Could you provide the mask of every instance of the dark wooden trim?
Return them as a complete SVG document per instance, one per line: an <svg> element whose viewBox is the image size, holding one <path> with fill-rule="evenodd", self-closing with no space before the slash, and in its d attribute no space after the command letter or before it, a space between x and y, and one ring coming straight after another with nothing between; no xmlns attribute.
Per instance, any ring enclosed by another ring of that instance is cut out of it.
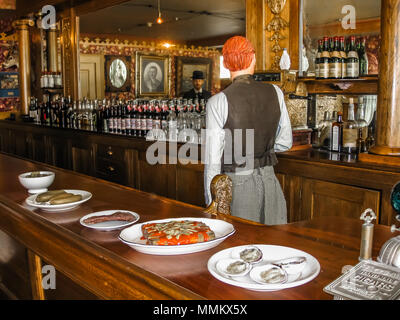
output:
<svg viewBox="0 0 400 320"><path fill-rule="evenodd" d="M42 284L42 275L41 270L42 266L42 262L40 257L30 250L28 250L28 259L30 275L32 291L32 296L34 300L45 300L45 295L44 290Z"/></svg>

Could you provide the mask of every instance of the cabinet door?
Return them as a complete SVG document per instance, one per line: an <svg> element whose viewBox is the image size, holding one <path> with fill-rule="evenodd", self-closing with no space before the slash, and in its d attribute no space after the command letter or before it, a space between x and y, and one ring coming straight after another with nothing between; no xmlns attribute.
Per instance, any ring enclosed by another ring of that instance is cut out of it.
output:
<svg viewBox="0 0 400 320"><path fill-rule="evenodd" d="M204 188L204 169L203 165L197 164L191 164L183 165L178 163L176 171L177 177L176 179L177 183L176 187L177 191L176 199L183 202L203 207L205 207Z"/></svg>
<svg viewBox="0 0 400 320"><path fill-rule="evenodd" d="M364 210L370 208L376 213L378 217L377 221L379 221L379 212L380 192L373 190L333 183L316 180L307 179L303 179L302 193L301 196L302 201L301 218L304 220L322 216L338 216L359 219Z"/></svg>
<svg viewBox="0 0 400 320"><path fill-rule="evenodd" d="M86 141L79 142L81 141L75 140L77 141L71 141L71 154L72 170L85 174L93 176L94 174L94 170L92 145Z"/></svg>

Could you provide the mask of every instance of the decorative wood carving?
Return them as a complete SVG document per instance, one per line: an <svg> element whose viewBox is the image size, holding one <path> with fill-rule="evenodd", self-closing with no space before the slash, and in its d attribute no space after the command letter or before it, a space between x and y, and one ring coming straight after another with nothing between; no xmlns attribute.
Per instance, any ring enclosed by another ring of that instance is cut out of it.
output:
<svg viewBox="0 0 400 320"><path fill-rule="evenodd" d="M212 204L211 202L210 206L204 211L213 215L223 214L230 215L231 213L230 207L232 200L232 181L230 177L223 174L219 174L214 177L211 182L210 189L212 200Z"/></svg>
<svg viewBox="0 0 400 320"><path fill-rule="evenodd" d="M267 27L267 31L272 32L272 36L269 37L269 41L273 42L271 49L273 53L273 58L272 69L275 70L279 69L279 63L281 55L279 54L283 49L279 42L287 38L282 34L282 31L289 27L289 23L284 19L280 15L286 3L286 0L267 0L268 6L274 16L272 20L268 23Z"/></svg>
<svg viewBox="0 0 400 320"><path fill-rule="evenodd" d="M71 77L68 75L66 71L72 69L72 44L70 35L71 31L71 17L66 18L62 19L62 28L61 35L62 33L63 55L63 66L64 70L63 74L64 78L64 92L66 96L71 95L72 93L72 86L73 86Z"/></svg>

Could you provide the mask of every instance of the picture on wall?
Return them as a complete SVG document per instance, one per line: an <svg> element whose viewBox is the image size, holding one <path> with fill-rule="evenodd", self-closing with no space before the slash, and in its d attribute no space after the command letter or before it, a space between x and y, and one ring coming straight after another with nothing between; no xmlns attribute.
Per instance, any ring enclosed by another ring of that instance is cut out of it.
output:
<svg viewBox="0 0 400 320"><path fill-rule="evenodd" d="M203 89L211 92L212 78L212 60L209 58L203 58L181 57L176 57L176 67L177 73L176 80L177 82L176 87L176 91L179 96L183 96L183 94L193 88L192 80L193 72L196 71L202 71L205 77L205 80L203 85Z"/></svg>
<svg viewBox="0 0 400 320"><path fill-rule="evenodd" d="M122 92L129 91L131 86L130 79L130 64L131 58L128 56L105 56L105 62L106 68L105 66L106 90L108 92Z"/></svg>
<svg viewBox="0 0 400 320"><path fill-rule="evenodd" d="M138 52L136 56L136 97L153 96L169 96L169 56L148 55L143 53Z"/></svg>

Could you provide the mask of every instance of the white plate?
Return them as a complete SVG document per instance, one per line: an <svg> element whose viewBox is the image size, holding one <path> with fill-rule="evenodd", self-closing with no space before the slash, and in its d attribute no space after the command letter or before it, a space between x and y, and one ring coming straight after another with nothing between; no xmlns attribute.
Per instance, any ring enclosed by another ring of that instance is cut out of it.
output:
<svg viewBox="0 0 400 320"><path fill-rule="evenodd" d="M80 219L80 224L86 227L98 230L105 231L110 231L115 230L132 225L133 224L138 221L140 217L137 213L125 210L105 210L107 211L102 211L93 213L86 215ZM131 214L135 219L134 220L129 222L125 221L107 221L99 223L93 224L87 224L83 221L89 218L95 216L111 215L118 211Z"/></svg>
<svg viewBox="0 0 400 320"><path fill-rule="evenodd" d="M289 275L287 282L282 284L261 284L256 282L250 278L249 274L243 277L239 277L231 278L219 273L216 267L217 262L222 259L226 259L231 257L232 251L239 247L225 249L215 254L209 259L207 264L209 272L217 279L228 284L256 291L274 291L299 286L304 284L312 280L317 277L320 271L320 265L317 259L307 253L297 249L281 246L256 244L256 245L263 253L263 261L256 266L282 259L297 256L303 256L307 258L307 263L301 273L294 275ZM244 248L250 245L245 245L243 246L239 246Z"/></svg>
<svg viewBox="0 0 400 320"><path fill-rule="evenodd" d="M26 199L26 203L30 206L39 208L45 211L53 212L70 210L77 207L81 204L89 200L92 196L93 195L89 192L81 190L64 190L65 192L70 193L77 195L82 195L82 200L75 202L66 204L52 205L51 205L47 203L39 203L35 201L36 197L40 194L37 194L30 196Z"/></svg>
<svg viewBox="0 0 400 320"><path fill-rule="evenodd" d="M233 225L224 221L216 219L181 217L183 218L176 218L157 220L150 221L135 225L125 229L120 233L119 238L121 241L138 251L143 253L157 255L172 255L187 254L207 250L218 245L228 237L232 235L235 231ZM162 223L172 221L181 221L183 220L198 221L206 224L215 234L216 239L204 242L192 244L163 246L164 245L147 245L145 240L141 240L142 234L141 228L143 224L152 223Z"/></svg>

